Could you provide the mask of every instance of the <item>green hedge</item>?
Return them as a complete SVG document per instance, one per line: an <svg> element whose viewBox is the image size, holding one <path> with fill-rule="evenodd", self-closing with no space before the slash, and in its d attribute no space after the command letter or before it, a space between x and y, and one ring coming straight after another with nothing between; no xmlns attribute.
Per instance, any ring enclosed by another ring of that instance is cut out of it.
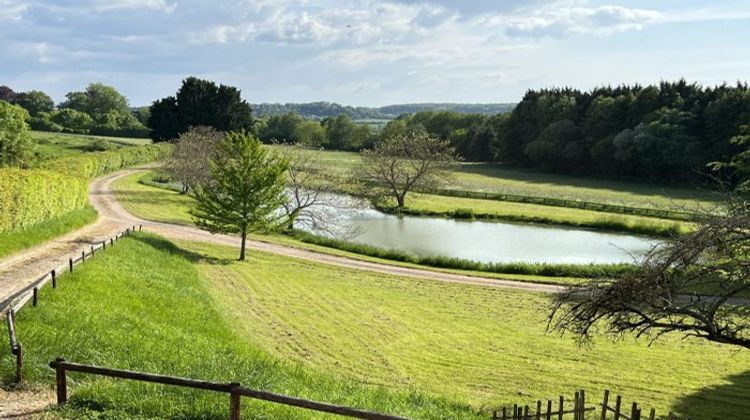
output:
<svg viewBox="0 0 750 420"><path fill-rule="evenodd" d="M55 160L44 164L41 168L30 169L0 168L0 232L27 228L53 218L58 217L86 206L89 180L94 177L124 168L159 160L167 156L172 149L168 144L126 148L105 152L93 153Z"/></svg>

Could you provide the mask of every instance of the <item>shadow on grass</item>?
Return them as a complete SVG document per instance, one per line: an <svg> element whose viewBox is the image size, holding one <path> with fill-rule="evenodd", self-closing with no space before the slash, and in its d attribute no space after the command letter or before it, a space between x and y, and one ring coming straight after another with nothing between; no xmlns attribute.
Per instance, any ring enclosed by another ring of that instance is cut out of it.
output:
<svg viewBox="0 0 750 420"><path fill-rule="evenodd" d="M695 419L716 419L745 418L750 415L750 370L727 377L728 384L717 385L704 388L697 392L685 396L678 400L673 407L673 411L677 414Z"/></svg>
<svg viewBox="0 0 750 420"><path fill-rule="evenodd" d="M209 256L184 249L165 239L155 236L138 234L131 237L158 250L167 252L171 254L177 255L186 259L192 263L203 263L213 265L227 265L232 264L236 260L227 258L218 258Z"/></svg>

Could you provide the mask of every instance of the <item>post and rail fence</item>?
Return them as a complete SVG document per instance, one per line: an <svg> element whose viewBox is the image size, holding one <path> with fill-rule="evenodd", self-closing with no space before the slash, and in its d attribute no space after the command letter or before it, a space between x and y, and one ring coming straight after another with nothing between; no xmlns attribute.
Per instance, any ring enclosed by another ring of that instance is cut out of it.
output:
<svg viewBox="0 0 750 420"><path fill-rule="evenodd" d="M39 278L13 294L0 303L0 315L6 316L11 352L16 358L16 365L15 382L20 383L23 379L23 347L16 334L15 315L29 300L35 308L39 303L39 290L50 281L53 289L57 288L60 273L66 271L73 272L74 266L82 263L94 256L97 250L105 250L107 246L107 239L95 245L91 245L89 253L84 249L78 258L69 258L65 265L53 269ZM142 225L134 225L109 239L110 246L123 237L128 236L131 232L142 231Z"/></svg>
<svg viewBox="0 0 750 420"><path fill-rule="evenodd" d="M153 383L220 392L229 394L229 420L239 420L241 415L241 397L246 397L321 412L354 418L374 420L406 420L402 417L373 412L365 410L315 401L264 391L247 388L238 383L220 383L187 378L108 368L68 362L60 357L48 365L56 371L56 387L57 403L61 405L66 403L68 395L67 390L67 372L74 372Z"/></svg>
<svg viewBox="0 0 750 420"><path fill-rule="evenodd" d="M605 390L601 403L587 406L586 399L586 394L584 390L575 391L575 396L572 402L572 407L566 407L564 396L560 396L555 409L552 399L545 402L538 399L535 406L513 404L512 408L506 407L493 411L491 420L563 420L567 419L578 420L585 420L590 411L593 415L588 415L589 419L596 418L600 420L657 420L655 408L651 408L647 415L643 412L643 408L634 401L629 408L624 404L621 396L617 395L613 404L610 400L610 390ZM670 411L666 417L659 417L660 419L675 420L679 419ZM689 417L683 420L690 420Z"/></svg>

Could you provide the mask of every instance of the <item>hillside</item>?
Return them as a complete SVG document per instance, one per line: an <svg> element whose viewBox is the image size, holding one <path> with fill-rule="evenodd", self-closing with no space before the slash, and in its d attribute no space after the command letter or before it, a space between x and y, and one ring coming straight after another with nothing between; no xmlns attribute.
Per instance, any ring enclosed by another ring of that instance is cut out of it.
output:
<svg viewBox="0 0 750 420"><path fill-rule="evenodd" d="M305 118L320 119L344 114L353 119L393 119L405 113L412 113L424 111L453 111L461 113L473 113L491 115L511 111L515 105L511 103L477 104L445 103L431 103L397 104L380 107L356 107L328 102L313 102L309 103L270 103L250 104L255 116L271 116L285 114L290 112L299 114Z"/></svg>

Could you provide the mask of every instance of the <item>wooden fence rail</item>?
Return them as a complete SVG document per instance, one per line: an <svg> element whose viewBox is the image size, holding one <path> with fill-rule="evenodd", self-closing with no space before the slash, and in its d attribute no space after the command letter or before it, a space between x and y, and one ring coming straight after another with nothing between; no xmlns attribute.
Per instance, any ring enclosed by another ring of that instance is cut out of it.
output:
<svg viewBox="0 0 750 420"><path fill-rule="evenodd" d="M56 391L58 404L64 404L67 400L67 371L75 372L154 383L220 392L230 394L229 415L230 420L239 420L241 411L240 396L252 398L317 411L355 418L374 420L404 420L404 418L343 406L309 400L247 388L238 383L219 383L186 378L124 370L67 362L63 358L59 358L48 365L56 371Z"/></svg>

